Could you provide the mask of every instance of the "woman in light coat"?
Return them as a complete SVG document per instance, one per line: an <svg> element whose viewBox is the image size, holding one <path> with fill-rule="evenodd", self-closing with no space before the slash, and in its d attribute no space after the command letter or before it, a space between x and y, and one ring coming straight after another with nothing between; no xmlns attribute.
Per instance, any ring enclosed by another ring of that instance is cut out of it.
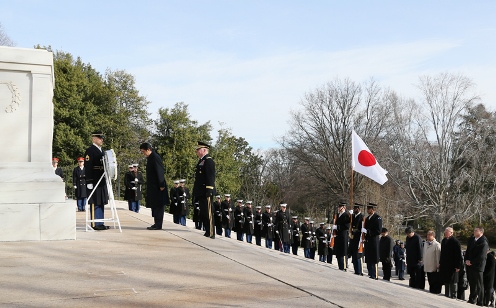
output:
<svg viewBox="0 0 496 308"><path fill-rule="evenodd" d="M439 263L441 251L441 247L440 243L436 241L435 236L435 232L431 230L427 232L427 239L424 244L423 251L423 262L424 270L427 274L429 285L429 292L431 293L440 294L442 286L439 275Z"/></svg>

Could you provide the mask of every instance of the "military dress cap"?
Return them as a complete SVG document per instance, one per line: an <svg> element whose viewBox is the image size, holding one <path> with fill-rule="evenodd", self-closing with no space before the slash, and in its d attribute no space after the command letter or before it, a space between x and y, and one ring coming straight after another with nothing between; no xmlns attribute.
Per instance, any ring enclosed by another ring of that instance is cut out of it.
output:
<svg viewBox="0 0 496 308"><path fill-rule="evenodd" d="M210 147L211 146L203 142L199 141L198 142L196 148L196 149L205 148L209 149Z"/></svg>
<svg viewBox="0 0 496 308"><path fill-rule="evenodd" d="M52 162L57 162L58 164L59 160L57 157L53 157L55 158L52 158Z"/></svg>
<svg viewBox="0 0 496 308"><path fill-rule="evenodd" d="M328 230L333 229L329 226L325 228L327 229L325 230Z"/></svg>
<svg viewBox="0 0 496 308"><path fill-rule="evenodd" d="M367 205L367 208L374 208L374 210L377 206L377 204L373 203L368 202L370 203Z"/></svg>
<svg viewBox="0 0 496 308"><path fill-rule="evenodd" d="M216 198L219 199L222 197L219 195L217 195Z"/></svg>
<svg viewBox="0 0 496 308"><path fill-rule="evenodd" d="M135 163L131 165L134 167L138 167L140 165L136 163Z"/></svg>
<svg viewBox="0 0 496 308"><path fill-rule="evenodd" d="M271 205L266 205L265 208L271 208Z"/></svg>
<svg viewBox="0 0 496 308"><path fill-rule="evenodd" d="M232 195L228 194L224 194L225 197L230 197Z"/></svg>
<svg viewBox="0 0 496 308"><path fill-rule="evenodd" d="M297 219L299 217L297 216L292 216L292 219Z"/></svg>
<svg viewBox="0 0 496 308"><path fill-rule="evenodd" d="M282 203L281 202L280 207L287 207L287 204L286 203Z"/></svg>
<svg viewBox="0 0 496 308"><path fill-rule="evenodd" d="M241 199L239 199L235 202L242 203L244 201Z"/></svg>
<svg viewBox="0 0 496 308"><path fill-rule="evenodd" d="M250 201L246 201L245 203L248 204L252 204L254 202Z"/></svg>
<svg viewBox="0 0 496 308"><path fill-rule="evenodd" d="M322 222L318 224L322 225L321 226L326 224L323 222Z"/></svg>
<svg viewBox="0 0 496 308"><path fill-rule="evenodd" d="M261 209L261 206L256 206L256 209Z"/></svg>
<svg viewBox="0 0 496 308"><path fill-rule="evenodd" d="M83 161L84 161L84 158L82 157L78 157L77 160L78 162Z"/></svg>
<svg viewBox="0 0 496 308"><path fill-rule="evenodd" d="M97 137L101 139L104 139L104 135L103 132L99 131L94 132L92 133L92 137Z"/></svg>
<svg viewBox="0 0 496 308"><path fill-rule="evenodd" d="M130 168L133 168L133 165L131 164L127 166Z"/></svg>
<svg viewBox="0 0 496 308"><path fill-rule="evenodd" d="M339 206L347 206L347 203L342 201L339 203Z"/></svg>
<svg viewBox="0 0 496 308"><path fill-rule="evenodd" d="M363 207L363 205L358 203L355 203L354 206L354 208L359 208Z"/></svg>
<svg viewBox="0 0 496 308"><path fill-rule="evenodd" d="M184 183L187 181L184 179L179 180L180 183Z"/></svg>
<svg viewBox="0 0 496 308"><path fill-rule="evenodd" d="M311 224L314 224L314 221L313 220L308 222Z"/></svg>
<svg viewBox="0 0 496 308"><path fill-rule="evenodd" d="M309 222L310 218L311 217L305 217L304 220L308 220Z"/></svg>
<svg viewBox="0 0 496 308"><path fill-rule="evenodd" d="M175 180L174 183L175 184L179 184L179 180Z"/></svg>

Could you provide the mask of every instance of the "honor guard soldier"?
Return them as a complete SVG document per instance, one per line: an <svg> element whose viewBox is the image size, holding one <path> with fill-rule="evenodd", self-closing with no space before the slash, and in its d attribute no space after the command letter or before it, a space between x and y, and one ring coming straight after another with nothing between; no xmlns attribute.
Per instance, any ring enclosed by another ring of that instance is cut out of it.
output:
<svg viewBox="0 0 496 308"><path fill-rule="evenodd" d="M59 166L58 168L59 159L57 157L53 157L55 158L52 158L52 164L55 174L59 176L62 180L64 180L63 171Z"/></svg>
<svg viewBox="0 0 496 308"><path fill-rule="evenodd" d="M205 228L205 233L204 235L213 239L215 238L215 234L213 201L212 199L216 192L215 189L215 164L213 160L208 154L210 146L207 144L199 141L196 148L196 153L199 158L196 169L193 193L194 197L199 202L200 208L200 213L203 219L203 224Z"/></svg>
<svg viewBox="0 0 496 308"><path fill-rule="evenodd" d="M316 229L314 225L314 221L310 221L309 224L310 232L311 236L310 236L311 238L310 243L311 241L310 254L310 258L314 260L315 260L315 253L317 249L316 233L315 231Z"/></svg>
<svg viewBox="0 0 496 308"><path fill-rule="evenodd" d="M245 219L244 221L243 230L246 235L246 239L247 243L252 243L252 236L254 232L254 215L252 209L252 201L247 201L243 212L244 214Z"/></svg>
<svg viewBox="0 0 496 308"><path fill-rule="evenodd" d="M300 245L300 225L297 216L292 216L292 245L291 243L292 251L293 255L297 255L298 249L298 248Z"/></svg>
<svg viewBox="0 0 496 308"><path fill-rule="evenodd" d="M183 225L181 226L186 226L186 216L189 212L189 201L191 197L189 190L189 188L185 186L186 179L182 179L179 181L179 185L176 189L176 193L178 202L178 205L176 209L176 213L179 219L179 224Z"/></svg>
<svg viewBox="0 0 496 308"><path fill-rule="evenodd" d="M124 181L126 189L124 199L128 201L128 206L130 211L139 212L140 208L140 201L142 198L142 190L141 188L144 181L142 174L138 170L138 164L130 164L129 167L129 172L126 173Z"/></svg>
<svg viewBox="0 0 496 308"><path fill-rule="evenodd" d="M199 202L195 201L194 204L193 216L193 220L195 223L195 228L198 230L202 230L202 221L200 215L200 209Z"/></svg>
<svg viewBox="0 0 496 308"><path fill-rule="evenodd" d="M104 154L102 148L104 137L103 133L99 132L94 132L92 135L92 140L93 144L85 151L85 174L88 192L87 190L88 195L92 194L90 199L88 200L90 207L91 220L100 219L104 219L104 207L108 202L109 198L108 195L108 191L105 178L103 180L104 172L103 160ZM107 228L103 222L92 222L92 228L95 230L106 230Z"/></svg>
<svg viewBox="0 0 496 308"><path fill-rule="evenodd" d="M214 221L216 233L218 235L222 235L222 214L221 201L221 197L220 195L216 195L214 203Z"/></svg>
<svg viewBox="0 0 496 308"><path fill-rule="evenodd" d="M301 247L303 248L304 252L304 257L306 258L310 258L311 238L311 232L309 223L310 219L309 217L304 217L304 222L301 226L301 231L302 235L301 242Z"/></svg>
<svg viewBox="0 0 496 308"><path fill-rule="evenodd" d="M327 228L326 226L326 237L328 245L327 246L328 253L327 254L327 262L328 264L332 264L333 253L333 249L330 245L331 240L334 235L332 233L332 227L328 226Z"/></svg>
<svg viewBox="0 0 496 308"><path fill-rule="evenodd" d="M353 213L351 216L351 232L349 244L349 253L351 256L354 269L354 274L363 276L362 269L362 253L359 253L358 250L360 244L361 234L361 230L363 218L361 211L362 205L356 202L353 208Z"/></svg>
<svg viewBox="0 0 496 308"><path fill-rule="evenodd" d="M376 212L377 205L373 203L369 203L367 206L367 210L368 216L365 220L365 225L360 231L365 234L365 241L364 245L365 255L365 261L367 265L368 274L370 278L377 280L378 278L379 247L379 236L382 230L382 219Z"/></svg>
<svg viewBox="0 0 496 308"><path fill-rule="evenodd" d="M328 243L325 228L325 224L323 221L315 231L315 237L317 238L318 242L318 246L317 253L319 256L319 261L322 262L326 262L328 253Z"/></svg>
<svg viewBox="0 0 496 308"><path fill-rule="evenodd" d="M291 232L289 215L286 211L287 204L281 202L280 209L276 215L276 234L278 234L282 245L282 251L289 254L290 252Z"/></svg>
<svg viewBox="0 0 496 308"><path fill-rule="evenodd" d="M179 224L179 217L177 214L178 201L177 190L179 186L179 180L176 180L172 183L174 184L169 193L170 204L169 209L169 213L173 215L173 222L177 224Z"/></svg>
<svg viewBox="0 0 496 308"><path fill-rule="evenodd" d="M266 205L265 207L265 211L262 215L263 233L264 238L265 236L265 243L266 248L272 249L272 245L274 237L274 218L272 213L271 212L271 205Z"/></svg>
<svg viewBox="0 0 496 308"><path fill-rule="evenodd" d="M221 204L222 214L222 226L224 229L224 236L228 238L231 238L231 230L233 229L234 223L234 218L231 201L231 195L229 194L225 194L224 197L224 202L223 200Z"/></svg>
<svg viewBox="0 0 496 308"><path fill-rule="evenodd" d="M87 193L85 173L84 162L84 158L82 157L77 158L78 166L74 168L73 173L73 184L75 191L75 196L77 203L78 211L85 211L85 207L87 199Z"/></svg>
<svg viewBox="0 0 496 308"><path fill-rule="evenodd" d="M338 266L340 270L346 271L347 267L348 246L348 242L350 223L350 218L349 214L346 210L346 202L341 202L338 206L338 214L336 218L336 221L332 228L335 233L333 252L336 256Z"/></svg>
<svg viewBox="0 0 496 308"><path fill-rule="evenodd" d="M234 210L234 215L235 221L234 226L234 230L237 234L237 240L239 241L243 241L244 239L244 223L245 219L244 214L244 207L243 200L239 199L238 201L237 199L237 204Z"/></svg>
<svg viewBox="0 0 496 308"><path fill-rule="evenodd" d="M256 245L259 246L261 246L262 229L263 227L262 223L262 219L261 206L256 206L255 210L256 209L254 217L254 233L256 241Z"/></svg>

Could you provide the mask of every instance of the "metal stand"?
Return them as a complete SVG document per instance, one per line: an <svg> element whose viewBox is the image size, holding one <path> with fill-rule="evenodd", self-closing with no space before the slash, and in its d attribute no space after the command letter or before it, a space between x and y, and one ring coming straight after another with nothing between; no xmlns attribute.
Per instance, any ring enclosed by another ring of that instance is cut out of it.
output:
<svg viewBox="0 0 496 308"><path fill-rule="evenodd" d="M91 222L113 222L114 230L116 227L116 222L121 233L122 231L120 222L116 208L115 204L114 195L108 168L108 159L106 155L104 155L103 158L104 174L102 175L89 196L88 196L87 200L90 200L96 188L105 177L105 179L107 188L109 196L109 203L112 215L112 218L96 219L90 219L89 208L87 204L85 205L86 211L86 232L91 231L95 231L91 226Z"/></svg>

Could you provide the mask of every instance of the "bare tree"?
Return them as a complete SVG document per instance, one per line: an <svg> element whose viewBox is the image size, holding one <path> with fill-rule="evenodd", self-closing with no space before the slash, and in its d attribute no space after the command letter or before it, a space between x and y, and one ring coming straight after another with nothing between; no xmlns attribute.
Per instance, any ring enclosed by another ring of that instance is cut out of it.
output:
<svg viewBox="0 0 496 308"><path fill-rule="evenodd" d="M475 205L476 199L461 198L459 181L452 176L458 173L453 164L461 155L465 155L464 145L456 141L456 130L461 121L463 116L478 97L472 93L473 85L471 80L463 76L445 73L433 77L425 76L420 78L419 89L421 93L421 104L413 101L404 101L402 105L396 105L395 112L396 125L392 129L389 138L392 159L397 165L397 172L394 178L397 185L409 196L414 213L412 217L418 218L425 217L433 221L438 235L442 234L444 227L457 223L468 217Z"/></svg>
<svg viewBox="0 0 496 308"><path fill-rule="evenodd" d="M0 24L0 46L11 46L11 47L15 46L15 44L5 32L1 23Z"/></svg>

